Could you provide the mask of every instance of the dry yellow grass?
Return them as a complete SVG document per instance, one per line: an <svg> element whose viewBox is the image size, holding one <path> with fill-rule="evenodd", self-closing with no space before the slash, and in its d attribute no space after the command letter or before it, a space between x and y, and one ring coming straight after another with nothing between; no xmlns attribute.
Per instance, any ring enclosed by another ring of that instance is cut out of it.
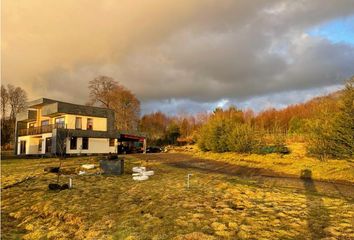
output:
<svg viewBox="0 0 354 240"><path fill-rule="evenodd" d="M264 155L252 154L224 153L201 152L196 146L189 146L187 153L193 156L203 158L219 161L241 166L256 168L268 169L278 173L287 175L300 176L302 171L306 169L312 171L312 179L327 181L340 181L354 183L354 159L350 160L331 160L321 161L315 158L307 156L304 143L293 143L289 145L291 153L287 155L271 154Z"/></svg>
<svg viewBox="0 0 354 240"><path fill-rule="evenodd" d="M14 239L19 236L28 239L185 239L290 239L317 239L324 238L349 239L354 238L354 232L352 227L354 212L353 198L316 192L316 184L304 182L304 190L276 187L252 180L216 173L199 171L195 169L175 167L159 160L149 161L148 167L157 173L147 181L134 183L129 172L132 166L140 165L142 156L127 156L126 163L127 174L120 176L75 176L73 189L59 192L51 192L47 190L47 184L55 180L55 175L43 174L43 167L52 165L53 159L38 160L7 160L2 162L2 182L7 184L23 178L31 171L37 176L28 181L2 191L2 239ZM67 170L75 169L82 163L98 163L94 158L75 158L66 160L64 166ZM186 173L193 173L190 189L186 189ZM173 154L161 154L159 158L168 160ZM143 159L156 159L155 155L147 155ZM68 182L67 178L61 177L61 183Z"/></svg>

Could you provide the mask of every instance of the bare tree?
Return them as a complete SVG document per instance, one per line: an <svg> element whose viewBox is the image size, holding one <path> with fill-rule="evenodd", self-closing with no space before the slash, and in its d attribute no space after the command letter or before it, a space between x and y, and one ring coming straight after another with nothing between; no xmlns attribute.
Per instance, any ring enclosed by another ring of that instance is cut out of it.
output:
<svg viewBox="0 0 354 240"><path fill-rule="evenodd" d="M118 129L125 130L136 130L137 128L140 115L140 102L132 92L121 85L111 77L103 76L99 76L89 82L89 88L90 92L89 97L89 103L87 104L93 105L97 104L102 107L113 109L115 111L116 119L116 125Z"/></svg>
<svg viewBox="0 0 354 240"><path fill-rule="evenodd" d="M8 103L9 99L9 95L7 89L2 84L1 86L1 118L2 120L5 119L7 110Z"/></svg>
<svg viewBox="0 0 354 240"><path fill-rule="evenodd" d="M26 93L23 89L19 87L15 87L9 84L6 89L6 87L1 85L1 145L3 146L11 142L11 139L13 139L14 129L15 129L16 115L18 113L24 109L26 105L27 97ZM9 112L10 117L7 118Z"/></svg>
<svg viewBox="0 0 354 240"><path fill-rule="evenodd" d="M20 87L16 87L12 85L8 84L7 88L8 88L9 101L10 109L10 120L13 122L17 121L16 120L16 116L17 114L25 109L27 100L27 95L25 91Z"/></svg>
<svg viewBox="0 0 354 240"><path fill-rule="evenodd" d="M114 98L113 94L115 89L120 87L119 85L113 78L105 76L99 76L89 82L89 88L90 92L89 96L89 100L88 104L91 105L97 104L97 103L102 106L110 109Z"/></svg>

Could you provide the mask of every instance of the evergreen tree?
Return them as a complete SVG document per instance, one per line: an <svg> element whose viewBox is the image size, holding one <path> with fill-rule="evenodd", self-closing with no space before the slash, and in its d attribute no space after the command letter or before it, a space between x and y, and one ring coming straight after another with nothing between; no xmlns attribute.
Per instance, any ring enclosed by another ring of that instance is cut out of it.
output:
<svg viewBox="0 0 354 240"><path fill-rule="evenodd" d="M336 117L336 121L334 122L332 139L333 145L333 152L336 157L342 157L349 158L354 156L354 85L353 87L354 81L354 76L350 81L347 82L347 83L339 104L339 112Z"/></svg>

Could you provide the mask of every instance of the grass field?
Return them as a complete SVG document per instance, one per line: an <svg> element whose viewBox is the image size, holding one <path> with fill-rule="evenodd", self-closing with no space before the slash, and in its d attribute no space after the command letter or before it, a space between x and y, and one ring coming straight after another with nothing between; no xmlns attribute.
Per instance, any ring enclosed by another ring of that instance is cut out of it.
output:
<svg viewBox="0 0 354 240"><path fill-rule="evenodd" d="M350 160L350 159L329 160L321 161L315 158L307 156L305 146L303 143L293 143L288 145L291 153L286 155L272 154L263 155L253 154L222 153L202 152L195 146L183 147L177 150L181 150L193 156L205 159L209 159L246 167L264 169L270 170L279 175L284 176L284 175L296 177L301 176L302 171L306 169L312 171L312 179L334 182L332 181L341 182L354 183L354 159Z"/></svg>
<svg viewBox="0 0 354 240"><path fill-rule="evenodd" d="M338 184L318 182L311 179L290 178L277 176L261 176L241 174L252 168L238 168L234 161L231 166L223 164L230 160L230 156L223 154L206 156L196 152L192 154L170 153L139 155L128 155L125 162L126 172L123 176L104 176L100 175L82 176L74 175L74 189L52 192L47 190L48 183L55 182L55 174L44 174L43 167L58 165L56 159L33 159L3 160L1 172L2 189L30 176L35 177L24 182L2 190L2 239L182 239L354 239L354 184ZM155 175L143 182L132 181L130 167L144 165L155 171ZM96 158L85 157L65 160L63 165L65 173L72 174L77 171L82 163L98 163ZM339 174L333 174L335 180L342 180L341 176L352 176L344 166ZM186 177L187 173L192 173L190 189L186 189ZM302 163L313 172L313 176L317 178L315 165ZM291 166L289 172L282 170L285 173L293 173L297 167ZM61 182L68 183L68 178L62 175ZM218 156L225 162L215 161ZM278 168L271 171L279 174ZM285 168L289 165L281 165L281 169ZM281 161L273 157L275 162ZM247 156L241 158L248 160Z"/></svg>

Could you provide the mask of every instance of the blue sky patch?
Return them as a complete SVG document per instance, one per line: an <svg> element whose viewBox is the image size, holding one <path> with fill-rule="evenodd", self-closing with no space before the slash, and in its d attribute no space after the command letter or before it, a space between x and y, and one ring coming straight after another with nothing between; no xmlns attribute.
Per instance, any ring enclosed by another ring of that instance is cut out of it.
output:
<svg viewBox="0 0 354 240"><path fill-rule="evenodd" d="M353 44L354 46L354 15L351 16L334 20L327 22L316 27L312 29L307 33L314 36L319 36L328 39L333 42L336 43L346 43Z"/></svg>

